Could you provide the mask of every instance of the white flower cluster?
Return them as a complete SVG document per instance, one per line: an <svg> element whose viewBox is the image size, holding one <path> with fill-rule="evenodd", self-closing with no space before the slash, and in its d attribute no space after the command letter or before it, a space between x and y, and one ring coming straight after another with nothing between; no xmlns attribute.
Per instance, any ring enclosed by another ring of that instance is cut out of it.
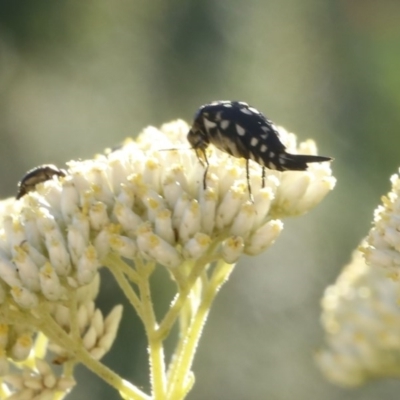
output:
<svg viewBox="0 0 400 400"><path fill-rule="evenodd" d="M400 263L400 182L398 174L391 177L392 189L387 196L382 197L382 204L376 210L374 216L374 225L369 234L354 254L352 262L346 266L334 285L327 288L322 301L322 321L326 335L327 347L317 354L317 361L326 376L331 380L341 385L354 386L373 378L400 376L400 287L398 283Z"/></svg>
<svg viewBox="0 0 400 400"><path fill-rule="evenodd" d="M39 400L49 400L57 398L61 399L67 393L75 386L75 382L73 378L64 376L58 377L55 375L52 369L44 360L36 359L34 367L30 368L26 367L23 369L22 373L18 374L9 375L4 378L5 382L11 387L13 388L13 395L6 390L6 394L10 394L6 399L13 400L26 400L30 399Z"/></svg>
<svg viewBox="0 0 400 400"><path fill-rule="evenodd" d="M14 324L13 318L9 318L10 324L0 324L0 376L3 376L3 381L12 387L11 391L4 385L3 390L10 393L9 399L53 399L56 392L67 392L74 384L73 380L62 375L58 379L50 368L42 359L36 358L36 368L32 370L26 369L30 362L24 364L22 371L18 373L10 373L10 366L7 357L15 362L27 360L35 349L35 342L34 337L38 331L27 321ZM100 309L96 309L94 301L98 293L100 279L98 272L90 284L80 287L75 292L76 308L72 311L76 313L76 320L71 315L71 308L56 302L49 304L49 313L57 324L67 332L72 332L74 322L79 330L75 339L79 339L83 348L96 360L101 359L109 350L115 339L122 314L122 305L116 305L105 319ZM70 349L50 341L47 348L58 357L52 360L54 364L62 364L71 358ZM41 312L38 307L33 313ZM13 305L8 305L13 312ZM14 317L19 315L15 313Z"/></svg>
<svg viewBox="0 0 400 400"><path fill-rule="evenodd" d="M95 360L99 360L109 351L116 337L117 332L122 315L122 305L115 306L105 319L100 309L96 309L94 300L97 296L99 288L100 278L97 273L94 280L88 285L77 289L76 304L76 322L80 340L83 346ZM68 332L73 330L71 312L70 308L62 304L52 304L50 313L58 325ZM54 362L57 364L61 364L70 358L69 349L56 344L51 341L48 347L53 353L57 354L58 358Z"/></svg>
<svg viewBox="0 0 400 400"><path fill-rule="evenodd" d="M105 319L93 303L98 291L98 271L110 254L130 261L132 266L143 260L155 262L167 268L176 270L185 260L194 260L203 256L212 248L213 260L220 258L233 264L242 253L258 254L272 244L282 230L281 218L305 213L318 204L335 185L329 163L311 164L308 171L282 172L266 170L265 187L261 188L261 167L251 161L250 179L254 201L249 200L244 160L234 158L213 148L208 149L210 166L207 176L207 188L203 187L204 168L186 141L189 126L181 120L164 125L161 129L147 128L135 141L127 140L121 147L90 160L69 162L67 176L54 178L39 184L19 200L6 200L0 204L0 322L10 338L0 342L3 355L16 361L26 358L33 344L33 333L37 331L42 317L49 316L67 333L76 334L93 358L99 359L107 352L115 338L122 311L118 306ZM290 153L315 154L317 149L312 141L304 142L296 149L296 137L280 128L280 137ZM59 357L59 362L68 357L68 349L51 339L50 347ZM182 150L169 150L183 144L187 147ZM84 299L79 299L79 289L86 294ZM6 368L2 368L0 354L0 372L6 373ZM135 281L135 275L124 270Z"/></svg>
<svg viewBox="0 0 400 400"><path fill-rule="evenodd" d="M393 279L400 279L400 180L399 175L396 174L391 177L392 189L387 196L382 196L382 205L378 206L374 214L374 225L368 235L367 240L362 250L365 254L365 258L368 264L380 267L384 267Z"/></svg>
<svg viewBox="0 0 400 400"><path fill-rule="evenodd" d="M325 331L327 346L316 354L316 359L319 366L328 379L337 384L344 386L356 386L374 378L400 376L400 308L398 303L400 292L400 288L398 284L388 279L383 270L366 264L361 252L357 250L354 254L351 263L346 266L334 285L327 288L322 301L322 323Z"/></svg>

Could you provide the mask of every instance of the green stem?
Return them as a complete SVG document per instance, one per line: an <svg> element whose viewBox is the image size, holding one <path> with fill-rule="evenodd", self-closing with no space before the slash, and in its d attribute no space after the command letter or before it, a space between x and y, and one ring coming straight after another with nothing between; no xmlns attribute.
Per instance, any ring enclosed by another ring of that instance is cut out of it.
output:
<svg viewBox="0 0 400 400"><path fill-rule="evenodd" d="M138 283L139 279L140 279L137 272L130 266L121 259L117 254L113 253L110 253L102 260L104 265L108 266L110 265L117 270L121 271L123 273L128 277L130 281L134 283Z"/></svg>
<svg viewBox="0 0 400 400"><path fill-rule="evenodd" d="M158 332L159 337L163 339L168 336L168 335L186 302L189 300L188 297L192 289L200 275L202 274L206 267L206 266L216 260L216 255L208 255L200 258L195 262L188 277L185 282L180 282L179 287L179 293L174 299L170 308L159 325Z"/></svg>
<svg viewBox="0 0 400 400"><path fill-rule="evenodd" d="M121 393L126 398L132 400L151 400L151 398L139 389L132 385L127 383L118 375L99 361L95 360L82 345L80 341L73 340L56 322L49 313L46 306L36 308L34 314L27 312L22 313L3 310L2 315L6 321L11 318L11 324L21 319L21 323L27 324L35 328L40 331L52 341L59 346L69 351L74 357L77 362L80 362L106 382Z"/></svg>
<svg viewBox="0 0 400 400"><path fill-rule="evenodd" d="M174 354L175 359L173 361L172 369L170 372L170 383L167 398L173 400L183 399L187 392L190 385L190 377L191 369L195 353L201 336L202 330L211 308L211 306L218 292L222 285L228 278L235 265L228 264L221 260L217 264L208 285L204 290L202 300L189 328L182 338L182 344L176 348L179 353Z"/></svg>
<svg viewBox="0 0 400 400"><path fill-rule="evenodd" d="M143 319L142 303L124 274L120 268L122 262L116 263L115 257L109 256L103 261L105 266L109 269L124 294L140 318ZM137 279L136 284L140 279L135 271L136 279Z"/></svg>
<svg viewBox="0 0 400 400"><path fill-rule="evenodd" d="M139 282L139 290L143 308L142 319L148 340L148 348L150 359L150 372L152 391L152 396L154 400L165 400L167 382L166 381L165 360L164 351L161 338L156 334L157 330L157 324L152 301L150 286L150 274L154 268L138 262Z"/></svg>
<svg viewBox="0 0 400 400"><path fill-rule="evenodd" d="M131 400L150 400L150 397L132 385L127 385L120 376L100 362L92 357L82 345L80 341L75 341L61 328L49 314L44 306L42 312L40 312L40 319L37 319L32 316L28 316L27 318L32 325L45 334L48 338L61 347L67 349L75 357L77 361L83 364L102 379L121 393L127 398Z"/></svg>

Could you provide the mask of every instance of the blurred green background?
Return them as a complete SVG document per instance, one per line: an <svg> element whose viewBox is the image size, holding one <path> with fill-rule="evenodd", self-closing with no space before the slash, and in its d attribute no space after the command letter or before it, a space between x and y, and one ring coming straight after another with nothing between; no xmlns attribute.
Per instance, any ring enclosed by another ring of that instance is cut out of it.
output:
<svg viewBox="0 0 400 400"><path fill-rule="evenodd" d="M337 187L318 208L305 217L285 221L285 230L275 245L262 256L242 259L219 296L206 326L194 367L197 382L188 399L262 399L285 400L322 399L383 400L397 398L400 385L396 380L375 382L356 390L344 390L327 383L314 365L312 355L324 338L319 323L319 302L325 287L333 281L369 228L373 210L389 187L389 177L400 166L400 2L396 0L301 0L205 0L93 1L0 0L0 190L2 197L14 195L17 182L28 169L43 163L55 163L60 166L70 159L86 158L133 135L149 124L158 125L176 118L191 119L199 105L217 99L236 99L246 101L258 108L275 122L296 133L300 139L314 138L321 154L335 157L333 169L338 181ZM118 341L104 360L107 364L145 389L148 385L145 342L141 325L127 309ZM69 397L75 399L118 399L117 395L83 367L76 376L81 386ZM108 278L98 300L102 308L108 311L115 302L125 302ZM155 281L160 303L169 301L171 283L161 273Z"/></svg>

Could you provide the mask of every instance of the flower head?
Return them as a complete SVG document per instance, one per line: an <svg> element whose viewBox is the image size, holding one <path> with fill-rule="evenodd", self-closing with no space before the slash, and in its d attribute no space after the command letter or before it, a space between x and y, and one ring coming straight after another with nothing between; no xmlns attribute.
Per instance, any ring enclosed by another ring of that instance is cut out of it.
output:
<svg viewBox="0 0 400 400"><path fill-rule="evenodd" d="M391 176L392 189L387 195L382 197L382 204L378 206L374 213L374 225L369 234L362 248L367 264L385 268L391 278L398 280L400 276L400 184L400 179L398 174Z"/></svg>
<svg viewBox="0 0 400 400"><path fill-rule="evenodd" d="M327 288L322 301L322 322L326 337L326 347L320 350L316 355L316 359L319 366L328 379L342 386L356 386L374 378L400 376L400 309L398 303L400 292L399 285L388 279L383 270L366 264L361 251L354 252L352 261L346 266L334 285Z"/></svg>
<svg viewBox="0 0 400 400"><path fill-rule="evenodd" d="M158 398L164 398L165 386L159 353L153 354L154 341L163 341L183 309L182 326L201 328L202 324L194 323L197 313L204 319L208 313L199 312L207 303L210 307L210 298L191 302L189 307L185 302L192 290L199 296L214 296L228 276L234 262L244 253L252 255L259 254L274 242L283 228L282 218L305 213L318 204L335 185L328 163L312 164L307 171L266 171L265 184L262 188L261 167L251 161L249 178L254 198L253 202L248 194L245 162L213 148L209 149L208 158L210 165L204 189L204 168L192 149L168 150L187 143L188 124L176 120L157 129L150 126L135 141L127 140L119 148L90 160L69 162L65 176L58 176L41 183L18 200L7 200L0 204L0 322L12 330L23 322L22 334L31 338L29 348L33 346L32 334L42 331L50 340L48 348L56 353L58 364L75 358L101 375L109 377L109 383L117 387L121 381L108 373L98 373L101 365L96 363L109 349L115 338L122 311L117 305L106 319L94 305L98 287L98 271L101 266L109 268L126 296L145 325L149 338L149 351L152 358L152 378ZM148 280L156 263L167 268L177 283L178 294L164 320L159 325L150 311L152 307ZM294 155L297 151L295 136L279 128L280 139ZM172 381L183 372L189 382L190 365L176 364L175 374L171 372ZM315 154L316 150L313 141L300 144L301 154ZM4 354L15 359L27 358L28 352L16 351L16 356L4 345ZM204 277L211 262L215 267L208 280ZM183 351L190 351L189 341L185 346L176 346ZM203 292L194 288L196 283L205 285ZM198 341L201 329L191 336ZM131 286L138 285L137 293ZM193 358L183 357L189 362Z"/></svg>
<svg viewBox="0 0 400 400"><path fill-rule="evenodd" d="M334 285L330 286L325 292L322 304L323 309L322 321L326 334L327 346L317 354L317 362L327 377L338 384L354 386L363 383L372 378L400 376L400 309L399 305L400 289L398 282L400 274L400 180L398 175L391 176L392 188L388 195L382 197L382 204L375 209L373 226L368 235L354 254L351 263L345 267Z"/></svg>

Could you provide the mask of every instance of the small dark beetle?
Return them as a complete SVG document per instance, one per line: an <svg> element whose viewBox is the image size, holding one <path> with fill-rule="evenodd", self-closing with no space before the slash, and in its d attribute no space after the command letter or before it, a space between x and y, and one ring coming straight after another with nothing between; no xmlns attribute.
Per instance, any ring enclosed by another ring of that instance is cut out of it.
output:
<svg viewBox="0 0 400 400"><path fill-rule="evenodd" d="M251 198L251 190L249 178L249 159L253 160L262 166L262 187L265 183L265 167L277 171L294 170L302 171L307 169L307 163L329 161L333 158L320 156L291 154L286 152L286 148L281 142L276 128L272 122L256 109L243 102L231 101L216 101L208 104L201 106L195 115L193 124L187 136L188 141L196 152L201 163L204 158L206 166L203 183L206 189L206 176L209 165L205 150L211 143L219 149L235 157L246 159L246 173L249 193Z"/></svg>
<svg viewBox="0 0 400 400"><path fill-rule="evenodd" d="M65 170L60 169L53 165L42 165L34 168L28 171L20 181L18 184L18 191L15 199L19 199L29 192L35 189L36 185L51 179L55 176L63 177L67 174Z"/></svg>

